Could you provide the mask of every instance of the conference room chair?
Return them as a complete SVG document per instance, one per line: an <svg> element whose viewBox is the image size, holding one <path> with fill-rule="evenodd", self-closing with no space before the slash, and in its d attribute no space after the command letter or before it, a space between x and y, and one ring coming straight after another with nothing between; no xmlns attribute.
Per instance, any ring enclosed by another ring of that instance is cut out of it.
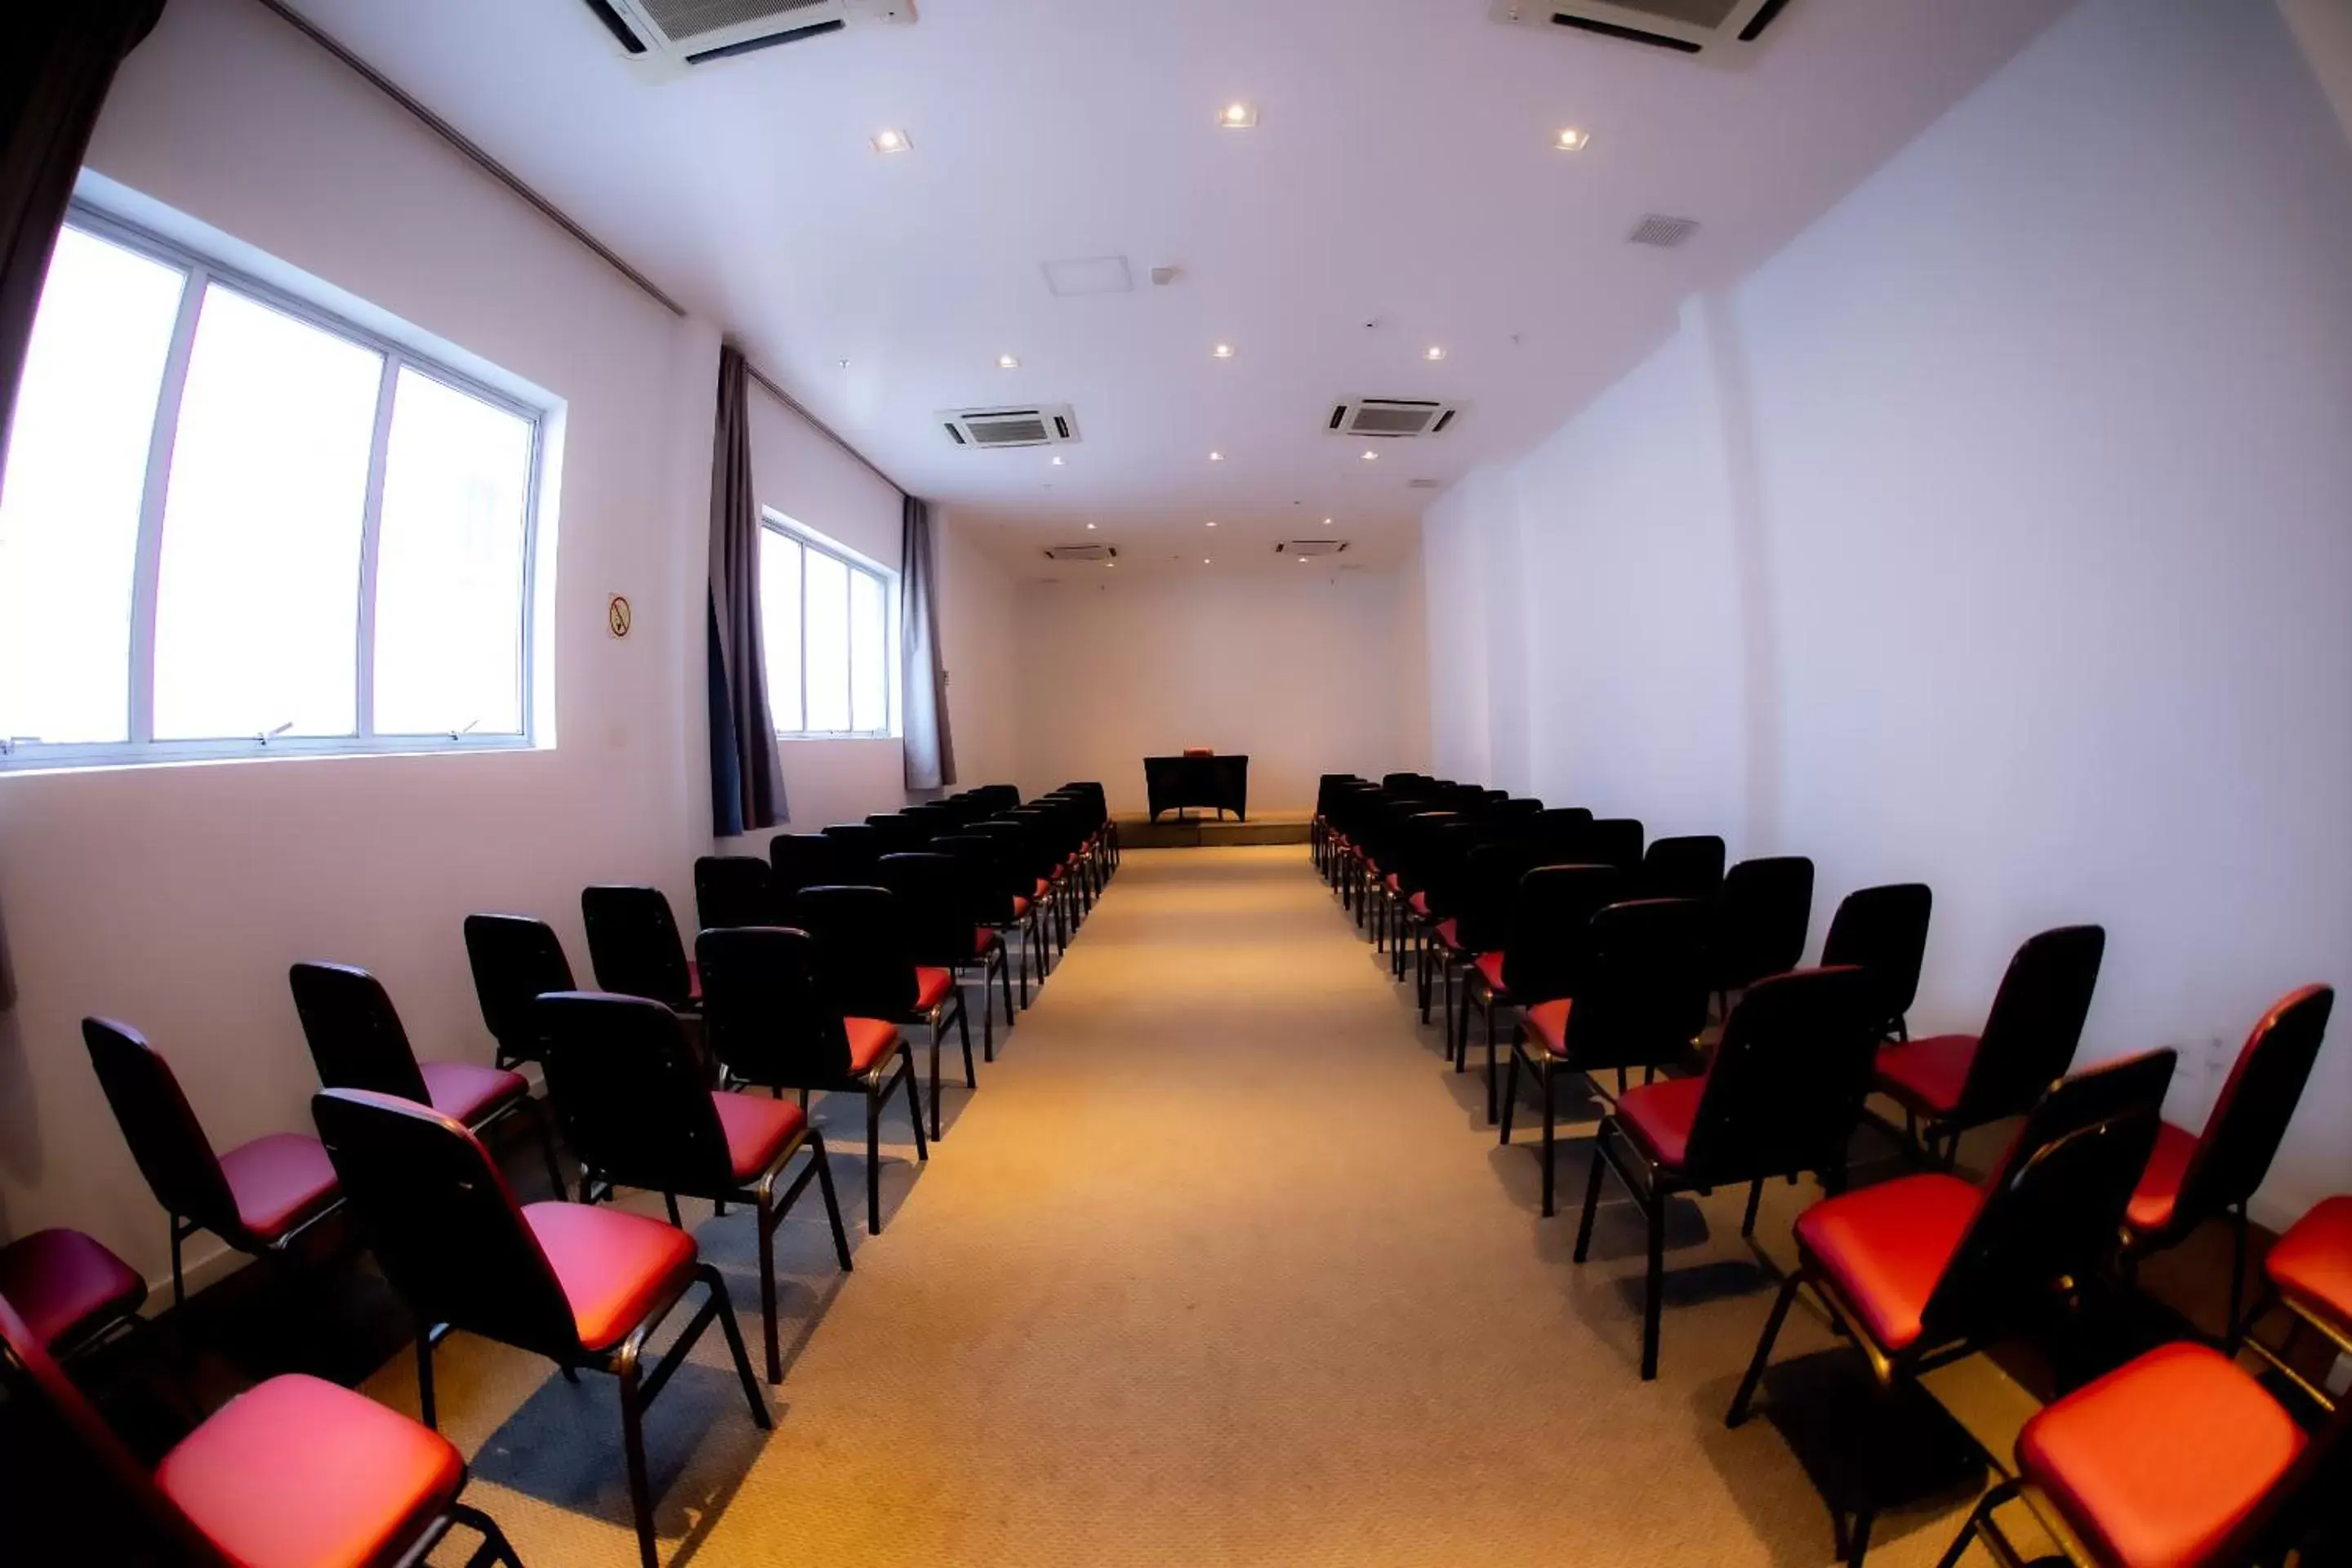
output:
<svg viewBox="0 0 2352 1568"><path fill-rule="evenodd" d="M940 1057L945 1026L952 1018L960 1028L967 1089L977 1088L966 1007L952 968L917 963L908 913L898 895L879 886L805 889L799 900L799 924L815 940L818 965L834 1000L845 1016L877 1019L899 1026L923 1024L929 1027L930 1137L936 1142L943 1136L940 1095Z"/></svg>
<svg viewBox="0 0 2352 1568"><path fill-rule="evenodd" d="M1018 826L1024 835L1029 868L1033 874L1033 898L1045 908L1045 922L1051 931L1055 954L1065 952L1078 922L1078 912L1073 897L1063 831L1051 810L1033 805L1013 809L989 820Z"/></svg>
<svg viewBox="0 0 2352 1568"><path fill-rule="evenodd" d="M1822 962L1824 966L1857 965L1872 975L1885 1015L1885 1036L1893 1039L1908 1040L1906 1012L1915 1000L1923 963L1932 903L1931 890L1924 884L1911 883L1868 887L1850 893L1840 902L1825 938Z"/></svg>
<svg viewBox="0 0 2352 1568"><path fill-rule="evenodd" d="M2296 1364L2295 1352L2302 1331L2311 1330L2321 1338L2323 1352L2336 1357L2352 1356L2352 1194L2327 1197L2303 1215L2274 1243L2263 1258L2265 1292L2250 1316L2242 1342L2285 1376L2319 1407L2333 1410L2341 1402L2336 1394L2313 1380ZM2274 1309L2288 1315L2287 1335L2276 1350L2250 1331Z"/></svg>
<svg viewBox="0 0 2352 1568"><path fill-rule="evenodd" d="M1613 865L1630 876L1639 874L1644 857L1643 826L1638 819L1609 818L1596 820L1590 825L1586 856L1593 863Z"/></svg>
<svg viewBox="0 0 2352 1568"><path fill-rule="evenodd" d="M822 835L835 843L839 859L837 868L840 875L854 884L863 885L870 879L873 864L883 851L880 834L869 825L859 823L829 826L822 830Z"/></svg>
<svg viewBox="0 0 2352 1568"><path fill-rule="evenodd" d="M1444 1002L1444 1026L1450 1058L1454 1032L1454 984L1459 954L1457 920L1469 851L1486 840L1483 826L1464 818L1458 811L1448 814L1451 819L1429 831L1423 847L1421 874L1424 884L1412 907L1421 923L1417 955L1418 1004L1422 1024L1429 1024L1432 997L1442 978Z"/></svg>
<svg viewBox="0 0 2352 1568"><path fill-rule="evenodd" d="M1098 876L1105 880L1117 868L1119 852L1117 821L1108 811L1107 790L1099 781L1073 781L1063 785L1060 793L1068 796L1077 807L1086 834L1088 852L1098 862Z"/></svg>
<svg viewBox="0 0 2352 1568"><path fill-rule="evenodd" d="M55 1227L34 1231L0 1247L0 1297L16 1310L37 1345L62 1364L136 1331L143 1321L139 1315L148 1295L145 1280L102 1242L77 1229Z"/></svg>
<svg viewBox="0 0 2352 1568"><path fill-rule="evenodd" d="M1941 1171L1910 1175L1816 1202L1796 1222L1799 1266L1783 1283L1726 1418L1731 1427L1744 1424L1780 1330L1800 1290L1811 1289L1838 1332L1862 1351L1879 1389L1888 1390L2034 1326L2063 1306L2112 1253L2126 1205L2151 1151L2176 1053L2163 1049L2102 1065L2052 1085L2041 1095L1991 1178L1980 1187ZM1864 1562L1874 1515L1866 1510L1838 1521L1841 1549L1850 1565Z"/></svg>
<svg viewBox="0 0 2352 1568"><path fill-rule="evenodd" d="M691 1013L699 1007L699 984L666 895L657 888L637 885L595 885L583 889L582 907L593 975L601 990L656 1000L682 1013Z"/></svg>
<svg viewBox="0 0 2352 1568"><path fill-rule="evenodd" d="M817 942L805 931L786 928L735 928L701 932L697 946L709 990L705 1024L708 1046L733 1081L766 1088L779 1097L785 1089L797 1090L804 1110L810 1090L858 1094L866 1106L868 1235L881 1229L879 1122L887 1100L903 1085L919 1161L928 1162L928 1151L912 1050L896 1025L876 1018L843 1016L819 975Z"/></svg>
<svg viewBox="0 0 2352 1568"><path fill-rule="evenodd" d="M1460 820L1452 812L1417 807L1398 825L1394 899L1395 940L1391 943L1391 978L1402 980L1409 963L1415 968L1417 987L1425 1002L1426 988L1419 983L1424 974L1428 929L1433 920L1427 896L1433 868L1432 862L1441 831Z"/></svg>
<svg viewBox="0 0 2352 1568"><path fill-rule="evenodd" d="M413 1101L363 1090L330 1089L313 1097L313 1115L352 1209L388 1281L416 1319L420 1410L426 1426L437 1426L433 1350L451 1331L463 1331L550 1359L568 1374L589 1369L617 1379L629 1489L642 1568L659 1568L642 1428L645 1413L714 1319L722 1329L754 1423L764 1431L772 1426L719 1271L699 1258L694 1237L678 1227L618 1210L558 1200L520 1205L481 1143L459 1123ZM645 1370L649 1339L698 1282L707 1296L656 1367ZM508 1440L528 1443L528 1435L509 1430Z"/></svg>
<svg viewBox="0 0 2352 1568"><path fill-rule="evenodd" d="M208 1230L235 1250L263 1259L293 1256L341 1201L335 1173L318 1140L295 1132L268 1133L216 1154L164 1058L128 1024L93 1017L82 1020L85 1044L104 1093L143 1178L168 1216L174 1307L185 1301L182 1248L186 1237Z"/></svg>
<svg viewBox="0 0 2352 1568"><path fill-rule="evenodd" d="M73 1478L70 1485L40 1489L39 1504L0 1527L0 1539L25 1562L152 1562L206 1568L374 1568L420 1563L460 1525L481 1537L470 1568L523 1563L491 1518L458 1500L469 1478L458 1450L436 1433L347 1388L304 1373L275 1376L236 1396L178 1440L150 1473L74 1384L11 1299L0 1298L0 1376L14 1419L28 1427L39 1445L11 1459L12 1480L26 1484L47 1471Z"/></svg>
<svg viewBox="0 0 2352 1568"><path fill-rule="evenodd" d="M574 977L562 945L551 927L531 916L484 912L468 915L462 925L469 964L485 1025L496 1043L494 1065L508 1069L541 1057L533 1003L541 994L575 989Z"/></svg>
<svg viewBox="0 0 2352 1568"><path fill-rule="evenodd" d="M1748 1184L1741 1236L1752 1238L1764 1184L1769 1178L1818 1173L1829 1193L1843 1191L1851 1142L1869 1089L1878 1037L1867 979L1859 969L1792 971L1761 980L1748 991L1727 1021L1704 1076L1663 1079L1625 1089L1596 1134L1573 1260L1586 1261L1605 1173L1614 1173L1646 1222L1647 1244L1641 1376L1654 1380L1659 1356L1666 1212L1675 1194Z"/></svg>
<svg viewBox="0 0 2352 1568"><path fill-rule="evenodd" d="M1544 1121L1540 1149L1541 1214L1555 1213L1557 1089L1560 1078L1572 1074L1585 1078L1605 1095L1599 1075L1613 1071L1622 1093L1629 1068L1654 1069L1686 1061L1706 1022L1707 1000L1704 965L1705 906L1694 900L1646 900L1611 904L1591 916L1575 999L1533 1008L1515 1033L1500 1103L1499 1144L1510 1143L1521 1068L1531 1073L1540 1096Z"/></svg>
<svg viewBox="0 0 2352 1568"><path fill-rule="evenodd" d="M662 1193L673 1226L681 1224L677 1199L681 1195L751 1207L757 1245L767 1380L782 1381L773 1234L813 1178L818 1181L841 1269L853 1267L822 1135L797 1103L705 1086L699 1058L675 1012L646 999L574 991L541 997L550 1093L567 1140L583 1164L579 1201L588 1205L623 1186ZM799 1173L786 1184L785 1171L803 1153Z"/></svg>
<svg viewBox="0 0 2352 1568"><path fill-rule="evenodd" d="M1592 916L1624 896L1624 879L1613 867L1583 865L1537 865L1523 872L1510 896L1507 939L1501 954L1482 954L1476 961L1477 981L1491 997L1498 992L1519 1009L1518 1030L1524 1031L1530 1009L1565 1007L1574 996L1587 964ZM1487 1034L1487 1123L1496 1124L1499 1081L1491 1019Z"/></svg>
<svg viewBox="0 0 2352 1568"><path fill-rule="evenodd" d="M300 1023L322 1086L332 1089L365 1089L427 1105L482 1137L510 1118L529 1119L541 1143L552 1192L562 1194L564 1183L546 1110L530 1096L528 1082L516 1071L458 1061L419 1062L386 991L371 973L352 965L299 962L289 968L289 982Z"/></svg>
<svg viewBox="0 0 2352 1568"><path fill-rule="evenodd" d="M1031 952L1034 953L1036 984L1042 988L1053 955L1050 868L1050 850L1041 847L1032 825L992 817L967 826L965 836L985 837L996 845L1005 863L1007 880L1028 905L1024 917L1024 970L1025 978Z"/></svg>
<svg viewBox="0 0 2352 1568"><path fill-rule="evenodd" d="M1463 998L1452 1057L1457 1072L1466 1071L1470 1015L1474 1006L1483 1014L1489 1070L1495 1056L1497 1009L1514 1004L1501 973L1510 933L1510 921L1519 881L1537 861L1534 848L1521 840L1513 839L1479 845L1466 857L1460 907L1454 921L1453 950L1445 956L1457 966L1463 980Z"/></svg>
<svg viewBox="0 0 2352 1568"><path fill-rule="evenodd" d="M769 842L772 894L778 920L789 923L793 911L793 901L800 890L810 886L840 885L850 880L849 863L838 841L819 833L803 834L777 834Z"/></svg>
<svg viewBox="0 0 2352 1568"><path fill-rule="evenodd" d="M1725 878L1726 847L1722 838L1713 835L1667 837L1652 841L1643 854L1638 880L1643 897L1711 899L1717 898Z"/></svg>
<svg viewBox="0 0 2352 1568"><path fill-rule="evenodd" d="M761 856L700 856L694 866L697 929L774 923L782 916L777 905L773 873L769 860Z"/></svg>
<svg viewBox="0 0 2352 1568"><path fill-rule="evenodd" d="M1021 942L1019 1008L1025 1011L1029 1005L1030 968L1037 939L1035 908L1026 890L1029 885L1003 842L971 830L935 837L929 846L933 851L952 856L964 865L977 892L980 925L995 933L1009 953L1014 937ZM1008 1025L1013 1021L1013 1012L1008 999Z"/></svg>
<svg viewBox="0 0 2352 1568"><path fill-rule="evenodd" d="M1980 1035L1947 1035L1885 1046L1878 1058L1875 1088L1904 1108L1907 1142L1948 1170L1955 1164L1960 1136L1970 1129L2026 1112L2047 1084L2065 1074L2071 1066L2094 992L2105 942L2102 927L2081 925L2052 929L2032 937L2012 955Z"/></svg>
<svg viewBox="0 0 2352 1568"><path fill-rule="evenodd" d="M874 842L880 856L919 847L929 836L919 819L908 816L904 812L869 814L865 819L866 826L875 830Z"/></svg>
<svg viewBox="0 0 2352 1568"><path fill-rule="evenodd" d="M2177 1342L2160 1346L2041 1409L2026 1423L2015 1444L2016 1473L1988 1490L1939 1563L1957 1568L1971 1544L1981 1542L2000 1563L2016 1564L2027 1560L1997 1521L1997 1510L2021 1499L2043 1534L2059 1540L2065 1560L2102 1568L2278 1563L2285 1559L2331 1506L2339 1516L2350 1413L2338 1413L2313 1436L2251 1375L2224 1355L2204 1345ZM2341 1561L2326 1548L2302 1562Z"/></svg>
<svg viewBox="0 0 2352 1568"><path fill-rule="evenodd" d="M1754 858L1736 863L1726 872L1717 900L1709 943L1710 982L1721 1010L1727 1018L1730 996L1765 977L1795 969L1801 961L1808 933L1814 879L1814 865L1809 858L1793 856Z"/></svg>
<svg viewBox="0 0 2352 1568"><path fill-rule="evenodd" d="M884 856L877 867L877 880L900 898L911 952L917 964L944 968L960 976L965 969L977 968L983 1007L982 1062L992 1062L993 1020L991 984L1001 984L1008 1028L1013 1020L1010 970L1005 944L999 931L982 917L992 913L982 882L965 863L950 853L930 850Z"/></svg>
<svg viewBox="0 0 2352 1568"><path fill-rule="evenodd" d="M1582 807L1548 807L1526 821L1526 832L1549 864L1590 863L1583 859L1583 831L1594 820L1591 809Z"/></svg>
<svg viewBox="0 0 2352 1568"><path fill-rule="evenodd" d="M2282 998L2259 1020L2242 1047L2200 1132L2191 1133L2168 1121L2159 1123L2155 1148L2126 1212L2123 1242L2126 1264L2179 1245L2210 1218L2225 1221L2232 1236L2231 1265L2224 1343L2234 1350L2242 1332L2241 1310L2250 1247L2247 1205L2261 1186L2294 1114L2325 1037L2335 997L2331 987L2309 984Z"/></svg>
<svg viewBox="0 0 2352 1568"><path fill-rule="evenodd" d="M1329 870L1327 855L1331 826L1331 812L1335 796L1342 787L1355 782L1355 775L1325 773L1318 776L1316 802L1309 821L1310 857L1317 868L1328 878Z"/></svg>

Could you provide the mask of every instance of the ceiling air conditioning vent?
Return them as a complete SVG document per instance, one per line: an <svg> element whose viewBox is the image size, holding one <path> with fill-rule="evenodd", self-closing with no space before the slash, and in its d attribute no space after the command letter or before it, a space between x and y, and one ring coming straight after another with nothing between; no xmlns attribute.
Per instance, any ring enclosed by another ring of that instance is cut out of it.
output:
<svg viewBox="0 0 2352 1568"><path fill-rule="evenodd" d="M1696 219L1658 215L1645 215L1627 236L1630 243L1661 248L1673 248L1680 246L1700 226Z"/></svg>
<svg viewBox="0 0 2352 1568"><path fill-rule="evenodd" d="M1118 552L1115 546L1097 544L1075 544L1048 547L1042 552L1047 560L1061 563L1104 563L1117 558Z"/></svg>
<svg viewBox="0 0 2352 1568"><path fill-rule="evenodd" d="M937 416L951 442L960 447L981 448L1040 447L1076 442L1079 438L1073 411L1067 404L940 411Z"/></svg>
<svg viewBox="0 0 2352 1568"><path fill-rule="evenodd" d="M1365 397L1335 401L1327 420L1327 433L1340 437L1390 438L1433 437L1445 433L1467 405L1460 403Z"/></svg>
<svg viewBox="0 0 2352 1568"><path fill-rule="evenodd" d="M1489 13L1496 21L1603 37L1700 57L1737 58L1748 53L1783 9L1788 0L1493 0Z"/></svg>
<svg viewBox="0 0 2352 1568"><path fill-rule="evenodd" d="M1318 557L1336 555L1349 548L1347 541L1318 539L1282 541L1275 545L1276 554L1287 553L1304 557Z"/></svg>
<svg viewBox="0 0 2352 1568"><path fill-rule="evenodd" d="M582 0L633 63L652 77L672 77L688 68L782 45L824 37L850 26L878 23L909 24L916 20L914 0Z"/></svg>

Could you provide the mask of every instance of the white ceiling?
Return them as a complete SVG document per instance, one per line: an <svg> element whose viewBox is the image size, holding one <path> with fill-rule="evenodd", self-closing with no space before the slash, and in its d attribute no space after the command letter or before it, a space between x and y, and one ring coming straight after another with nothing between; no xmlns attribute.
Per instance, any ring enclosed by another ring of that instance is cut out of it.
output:
<svg viewBox="0 0 2352 1568"><path fill-rule="evenodd" d="M1139 567L1215 541L1228 562L1280 566L1270 543L1332 518L1369 565L1397 557L1433 492L1406 487L1524 451L1663 338L1680 300L1765 258L2064 10L2064 0L1792 0L1756 58L1734 69L1618 41L1495 24L1483 0L924 0L916 26L870 26L646 81L579 0L293 0L297 7L472 137L683 302L725 324L761 366L905 487L985 521L1001 554L1043 568L1033 547L1072 539L1116 541ZM1042 450L955 450L933 411L1031 399L1075 404L1083 437L1057 469ZM1441 440L1384 443L1375 463L1321 428L1335 396L1465 398L1473 406ZM1045 259L1126 255L1133 293L1056 300L1044 285ZM1696 216L1705 226L1675 252L1626 245L1633 221L1650 212ZM1259 107L1256 130L1219 130L1216 110L1236 98ZM884 127L906 131L914 150L883 157L867 142ZM1580 153L1549 146L1566 125L1591 133ZM1154 288L1149 268L1179 266L1179 282Z"/></svg>

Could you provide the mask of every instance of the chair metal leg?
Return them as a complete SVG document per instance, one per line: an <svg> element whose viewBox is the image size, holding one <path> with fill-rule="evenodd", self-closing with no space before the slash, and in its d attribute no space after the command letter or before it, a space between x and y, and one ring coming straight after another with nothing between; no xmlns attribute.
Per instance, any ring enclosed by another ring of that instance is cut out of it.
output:
<svg viewBox="0 0 2352 1568"><path fill-rule="evenodd" d="M910 1124L917 1148L919 1161L928 1162L928 1144L924 1135L922 1112L916 1083L911 1046L902 1042L901 1057L909 1110Z"/></svg>
<svg viewBox="0 0 2352 1568"><path fill-rule="evenodd" d="M1647 1263L1646 1267L1642 1378L1644 1382L1656 1380L1662 1320L1665 1205L1664 1195L1654 1187L1647 1199ZM1644 1201L1641 1194L1633 1194L1637 1205Z"/></svg>
<svg viewBox="0 0 2352 1568"><path fill-rule="evenodd" d="M1752 1238L1760 1204L1760 1200L1764 1185L1764 1178L1759 1177L1751 1183L1741 1228L1741 1236L1745 1238Z"/></svg>
<svg viewBox="0 0 2352 1568"><path fill-rule="evenodd" d="M1517 1094L1520 1053L1515 1048L1507 1066L1507 1076L1499 1107L1499 1127L1498 1144L1507 1145L1510 1142L1514 1111Z"/></svg>
<svg viewBox="0 0 2352 1568"><path fill-rule="evenodd" d="M2223 1339L2226 1352L2234 1356L2242 1344L2243 1336L2242 1315L2249 1238L2246 1215L2242 1205L2225 1213L2232 1236L2231 1268Z"/></svg>
<svg viewBox="0 0 2352 1568"><path fill-rule="evenodd" d="M437 1412L433 1363L434 1343L431 1323L419 1323L416 1340L416 1350L420 1418L425 1426L437 1430Z"/></svg>
<svg viewBox="0 0 2352 1568"><path fill-rule="evenodd" d="M958 1024L967 1086L967 1089L974 1089L977 1086L969 1026L968 1008L959 990L954 998L955 1012Z"/></svg>
<svg viewBox="0 0 2352 1568"><path fill-rule="evenodd" d="M178 1215L171 1215L169 1219L173 1304L175 1309L184 1305L185 1297L183 1261L183 1237Z"/></svg>
<svg viewBox="0 0 2352 1568"><path fill-rule="evenodd" d="M1846 1568L1864 1568L1874 1520L1874 1510L1865 1510L1855 1513L1847 1534Z"/></svg>
<svg viewBox="0 0 2352 1568"><path fill-rule="evenodd" d="M772 1208L772 1196L764 1184L758 1196L754 1217L757 1241L767 1379L771 1384L781 1383L780 1346L777 1316L777 1294L774 1274L773 1229L781 1216ZM821 1167L822 1153L816 1154Z"/></svg>
<svg viewBox="0 0 2352 1568"><path fill-rule="evenodd" d="M560 1200L563 1197L566 1188L559 1161L557 1134L551 1109L546 1101L531 1100L532 1117L537 1133L541 1143L553 1196Z"/></svg>
<svg viewBox="0 0 2352 1568"><path fill-rule="evenodd" d="M881 1227L878 1186L878 1125L884 1094L878 1089L869 1089L866 1097L866 1166L868 1194L868 1235L877 1235ZM910 1103L910 1110L919 1130L920 1111Z"/></svg>
<svg viewBox="0 0 2352 1568"><path fill-rule="evenodd" d="M1804 1279L1802 1269L1791 1272L1782 1284L1748 1367L1736 1393L1725 1424L1735 1429L1745 1422L1778 1336Z"/></svg>
<svg viewBox="0 0 2352 1568"><path fill-rule="evenodd" d="M1495 1005L1490 998L1486 1019L1485 1040L1486 1050L1486 1109L1488 1124L1493 1126L1497 1120L1496 1110L1497 1076L1496 1071Z"/></svg>
<svg viewBox="0 0 2352 1568"><path fill-rule="evenodd" d="M1542 1079L1544 1117L1541 1154L1541 1215L1549 1218L1555 1214L1555 1171L1556 1114L1555 1084L1559 1074L1555 1070L1545 1073Z"/></svg>
<svg viewBox="0 0 2352 1568"><path fill-rule="evenodd" d="M1572 1262L1580 1265L1587 1261L1590 1241L1596 1219L1605 1163L1599 1135L1596 1135L1586 1191L1583 1198L1579 1229L1572 1254Z"/></svg>
<svg viewBox="0 0 2352 1568"><path fill-rule="evenodd" d="M812 1154L840 1267L845 1273L852 1268L852 1261L826 1150L820 1131L813 1127L809 1132Z"/></svg>
<svg viewBox="0 0 2352 1568"><path fill-rule="evenodd" d="M663 1194L670 1224L679 1228L684 1228L678 1204L675 1194L665 1192Z"/></svg>
<svg viewBox="0 0 2352 1568"><path fill-rule="evenodd" d="M716 1308L716 1317L725 1337L754 1424L762 1430L772 1429L772 1421L761 1392L721 1276L714 1266L705 1262L696 1271L709 1292Z"/></svg>
<svg viewBox="0 0 2352 1568"><path fill-rule="evenodd" d="M633 1341L622 1352L617 1371L628 1482L642 1568L659 1568L652 1515L649 1481L644 1448L637 1343Z"/></svg>
<svg viewBox="0 0 2352 1568"><path fill-rule="evenodd" d="M521 1560L498 1524L486 1514L464 1503L452 1501L446 1510L451 1519L476 1531L481 1538L481 1545L468 1562L467 1568L489 1568L493 1564L504 1563L509 1568L524 1568Z"/></svg>
<svg viewBox="0 0 2352 1568"><path fill-rule="evenodd" d="M997 973L1003 995L1003 1002L1008 1030L1013 1026L1015 1018L1009 951L1000 949L997 958Z"/></svg>
<svg viewBox="0 0 2352 1568"><path fill-rule="evenodd" d="M935 1142L942 1137L940 1068L940 1055L942 1031L940 1021L935 1016L930 1025L929 1054L930 1136Z"/></svg>
<svg viewBox="0 0 2352 1568"><path fill-rule="evenodd" d="M1998 1484L1989 1490L1971 1511L1956 1538L1938 1563L1937 1568L1957 1568L1964 1558L1969 1544L1981 1534L1997 1560L2006 1563L2012 1560L2010 1553L1994 1543L1997 1533L1990 1526L1993 1511L2015 1497L2021 1489L2017 1481L2008 1480Z"/></svg>

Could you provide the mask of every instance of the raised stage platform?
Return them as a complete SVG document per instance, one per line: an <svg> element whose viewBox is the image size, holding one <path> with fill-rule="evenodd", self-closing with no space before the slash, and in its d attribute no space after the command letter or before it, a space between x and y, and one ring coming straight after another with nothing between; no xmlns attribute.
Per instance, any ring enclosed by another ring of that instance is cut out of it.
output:
<svg viewBox="0 0 2352 1568"><path fill-rule="evenodd" d="M1305 843L1308 840L1309 820L1305 816L1271 816L1237 822L1230 816L1220 822L1213 812L1197 812L1190 821L1181 821L1172 814L1165 815L1154 825L1141 813L1121 814L1117 817L1120 845L1125 848L1151 848Z"/></svg>

